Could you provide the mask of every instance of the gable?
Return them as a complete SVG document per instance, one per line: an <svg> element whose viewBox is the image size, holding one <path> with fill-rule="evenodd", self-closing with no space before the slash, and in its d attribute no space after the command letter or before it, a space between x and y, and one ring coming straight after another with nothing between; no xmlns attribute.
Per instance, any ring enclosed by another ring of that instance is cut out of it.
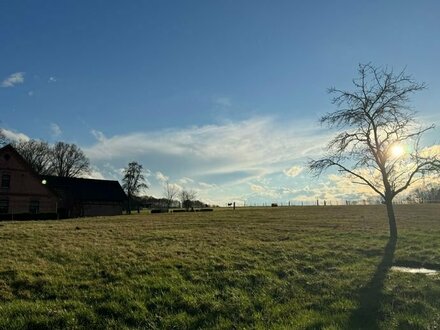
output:
<svg viewBox="0 0 440 330"><path fill-rule="evenodd" d="M0 169L3 170L15 170L26 171L30 168L29 167L26 162L23 162L23 159L18 154L14 148L10 147L10 145L8 145L0 149Z"/></svg>
<svg viewBox="0 0 440 330"><path fill-rule="evenodd" d="M23 194L56 197L56 194L48 187L42 184L40 177L35 173L29 165L12 146L8 145L0 149L0 180L3 175L10 175L10 186L6 189L2 189L1 193L4 195L16 195Z"/></svg>

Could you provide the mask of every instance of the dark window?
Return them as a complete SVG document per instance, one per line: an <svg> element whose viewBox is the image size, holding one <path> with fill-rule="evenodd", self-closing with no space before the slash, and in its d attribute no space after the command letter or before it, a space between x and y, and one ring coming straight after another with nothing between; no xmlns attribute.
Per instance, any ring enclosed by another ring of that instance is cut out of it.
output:
<svg viewBox="0 0 440 330"><path fill-rule="evenodd" d="M9 209L9 200L5 199L4 200L0 200L0 213L8 213Z"/></svg>
<svg viewBox="0 0 440 330"><path fill-rule="evenodd" d="M29 211L31 214L35 214L39 213L39 201L30 201L29 207Z"/></svg>
<svg viewBox="0 0 440 330"><path fill-rule="evenodd" d="M3 174L2 177L1 184L1 188L9 188L10 186L10 182L11 176L8 174Z"/></svg>

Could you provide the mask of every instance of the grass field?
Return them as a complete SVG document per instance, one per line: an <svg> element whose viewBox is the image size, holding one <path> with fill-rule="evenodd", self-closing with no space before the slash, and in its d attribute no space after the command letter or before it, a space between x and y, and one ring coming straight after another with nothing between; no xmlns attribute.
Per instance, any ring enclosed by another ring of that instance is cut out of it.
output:
<svg viewBox="0 0 440 330"><path fill-rule="evenodd" d="M298 207L222 210L203 213L153 214L57 221L25 222L0 222L0 328L103 328L195 329L200 328L229 329L233 328L320 329L371 328L394 329L440 329L440 275L430 276L389 271L390 264L440 269L440 205L396 206L400 232L393 260L389 250L387 224L384 206Z"/></svg>

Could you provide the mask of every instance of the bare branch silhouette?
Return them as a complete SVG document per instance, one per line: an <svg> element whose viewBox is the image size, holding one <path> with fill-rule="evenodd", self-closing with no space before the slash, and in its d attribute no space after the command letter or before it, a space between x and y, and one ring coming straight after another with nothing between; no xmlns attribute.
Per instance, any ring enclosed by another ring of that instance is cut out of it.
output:
<svg viewBox="0 0 440 330"><path fill-rule="evenodd" d="M423 127L417 125L414 112L408 105L411 95L426 88L425 84L416 82L403 71L396 73L391 70L375 67L370 64L359 64L358 78L353 80L354 91L347 91L334 88L329 89L329 93L334 94L332 101L337 107L336 111L325 114L320 120L321 124L341 131L327 145L328 154L320 160L313 160L309 162L309 169L318 176L328 168L335 167L340 171L356 179L356 183L367 185L384 200L387 208L391 237L397 238L397 227L394 214L393 201L394 197L407 189L426 174L435 171L440 171L440 154L427 154L420 144L420 138L426 132L434 128L434 125Z"/></svg>

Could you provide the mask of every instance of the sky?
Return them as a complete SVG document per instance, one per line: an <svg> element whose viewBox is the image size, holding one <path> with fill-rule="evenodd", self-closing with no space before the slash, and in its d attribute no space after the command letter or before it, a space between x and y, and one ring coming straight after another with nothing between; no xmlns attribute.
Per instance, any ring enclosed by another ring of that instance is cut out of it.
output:
<svg viewBox="0 0 440 330"><path fill-rule="evenodd" d="M33 138L51 142L62 141L78 144L91 160L93 177L120 180L122 169L133 159L143 165L150 187L145 194L162 197L164 182L196 191L200 200L221 205L234 201L238 203L312 202L317 198L337 201L353 198L365 198L366 193L330 172L316 179L306 169L307 160L323 155L327 140L335 133L319 126L319 116L335 109L327 90L331 86L349 90L359 63L370 63L399 70L404 69L418 81L427 83L428 88L413 97L411 106L417 110L420 122L440 124L440 38L440 1L228 1L66 1L0 1L0 125L10 138ZM439 143L440 132L437 128L428 135L426 143Z"/></svg>

